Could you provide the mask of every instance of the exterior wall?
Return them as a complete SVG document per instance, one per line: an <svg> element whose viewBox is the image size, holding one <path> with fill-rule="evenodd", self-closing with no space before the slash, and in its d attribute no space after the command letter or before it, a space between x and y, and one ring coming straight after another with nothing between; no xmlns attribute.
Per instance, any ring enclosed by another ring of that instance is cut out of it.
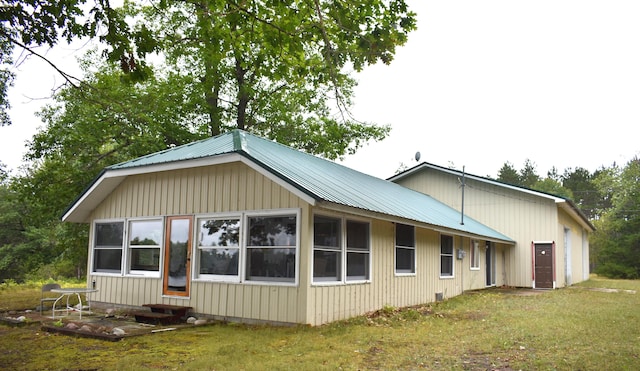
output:
<svg viewBox="0 0 640 371"><path fill-rule="evenodd" d="M553 200L466 178L464 214L508 236L516 241L516 246L507 248L504 252L505 268L504 285L522 287L532 287L532 262L531 241L556 241L556 257L565 255L558 241L558 208ZM424 169L417 173L396 182L401 185L427 194L457 210L461 210L462 199L459 176L431 169Z"/></svg>
<svg viewBox="0 0 640 371"><path fill-rule="evenodd" d="M563 255L556 254L557 277L558 287L568 286L589 279L589 251L588 232L579 224L574 221L564 210L559 210L559 223L557 245L562 245ZM571 266L568 273L567 269L567 265ZM566 248L570 251L567 255Z"/></svg>
<svg viewBox="0 0 640 371"><path fill-rule="evenodd" d="M371 281L366 283L342 284L312 284L309 290L309 300L307 310L308 322L314 325L318 325L359 315L382 308L387 305L395 307L403 307L436 301L436 293L442 293L444 299L462 294L462 269L468 270L468 263L454 258L454 278L440 278L440 234L432 230L416 227L416 273L412 275L396 275L394 262L395 244L395 231L393 222L379 220L371 220ZM461 237L454 237L454 246L456 250L460 245Z"/></svg>
<svg viewBox="0 0 640 371"><path fill-rule="evenodd" d="M154 216L192 215L253 210L267 210L285 208L301 209L301 219L305 219L305 210L309 210L309 205L293 194L242 163L229 164L140 175L129 177L92 212L91 220ZM286 286L262 284L226 283L192 280L189 298L163 297L163 278L151 278L103 275L90 273L89 282L95 281L99 292L92 295L92 300L123 305L137 306L148 303L158 303L191 306L195 312L231 319L243 318L276 322L291 322L304 323L306 319L306 289L309 275L308 265L300 264L298 275L300 283L296 286ZM308 249L300 247L298 254L301 263L309 260ZM300 236L301 245L310 238L307 229L301 227ZM93 241L93 230L89 240Z"/></svg>

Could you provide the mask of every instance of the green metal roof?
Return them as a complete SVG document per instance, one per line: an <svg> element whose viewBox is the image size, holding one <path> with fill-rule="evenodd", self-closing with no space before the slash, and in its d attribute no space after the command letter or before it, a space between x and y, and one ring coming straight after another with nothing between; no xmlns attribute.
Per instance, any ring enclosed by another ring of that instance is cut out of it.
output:
<svg viewBox="0 0 640 371"><path fill-rule="evenodd" d="M462 226L460 212L422 193L417 192L388 181L365 174L333 162L294 149L240 130L235 130L221 135L152 154L108 167L105 171L140 167L193 160L235 153L244 156L269 172L317 201L337 204L372 212L428 224L435 226L508 242L514 241L510 238L466 216Z"/></svg>
<svg viewBox="0 0 640 371"><path fill-rule="evenodd" d="M106 191L103 187L113 187L116 183L109 183L109 173L124 170L134 173L137 168L165 164L171 164L178 167L183 160L187 166L189 161L233 154L241 155L291 186L320 203L328 203L350 207L370 212L427 224L444 229L468 233L514 244L512 239L486 226L471 218L465 216L464 224L460 224L460 212L426 195L401 186L392 182L368 175L338 164L253 135L241 130L235 130L224 134L148 155L108 167L68 211L66 215L70 220L79 220L78 216L70 217L70 213L77 209L84 213L99 201L98 197L91 197L93 192Z"/></svg>

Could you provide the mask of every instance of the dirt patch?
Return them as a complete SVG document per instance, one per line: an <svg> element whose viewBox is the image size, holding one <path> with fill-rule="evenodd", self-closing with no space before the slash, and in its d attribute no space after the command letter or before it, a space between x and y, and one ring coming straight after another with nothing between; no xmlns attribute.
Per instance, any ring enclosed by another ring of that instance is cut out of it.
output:
<svg viewBox="0 0 640 371"><path fill-rule="evenodd" d="M636 294L636 290L628 290L620 289L604 288L588 287L574 286L570 286L570 288L575 289L581 289L591 291L610 293L619 293Z"/></svg>

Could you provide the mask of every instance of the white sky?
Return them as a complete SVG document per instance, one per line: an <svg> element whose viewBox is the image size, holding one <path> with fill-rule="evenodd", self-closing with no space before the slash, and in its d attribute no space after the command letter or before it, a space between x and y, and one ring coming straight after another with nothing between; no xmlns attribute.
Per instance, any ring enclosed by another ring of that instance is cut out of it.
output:
<svg viewBox="0 0 640 371"><path fill-rule="evenodd" d="M535 1L451 1L407 0L410 7L418 13L418 31L410 34L408 43L397 51L395 59L390 66L378 65L370 67L356 77L359 81L353 113L359 120L392 125L392 133L384 141L370 144L342 163L359 171L383 178L393 175L402 163L415 166L414 153L421 151L421 160L444 166L453 166L476 175L494 176L507 160L519 170L528 158L537 165L538 174L542 176L554 165L561 172L568 167L584 167L591 171L615 162L622 165L640 152L639 130L640 110L640 1L539 0ZM25 144L41 123L32 115L43 102L27 99L45 97L61 78L43 64L31 61L23 65L15 87L11 90L14 126L0 128L0 159L12 170L20 166ZM74 49L62 48L58 53L66 65L72 66Z"/></svg>

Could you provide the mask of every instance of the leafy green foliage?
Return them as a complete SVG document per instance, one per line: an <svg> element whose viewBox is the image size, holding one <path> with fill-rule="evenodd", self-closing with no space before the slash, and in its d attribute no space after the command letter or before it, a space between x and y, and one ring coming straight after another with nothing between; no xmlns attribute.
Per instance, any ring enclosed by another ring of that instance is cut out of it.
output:
<svg viewBox="0 0 640 371"><path fill-rule="evenodd" d="M611 209L604 213L598 224L599 228L594 235L593 242L596 253L594 257L597 263L596 272L612 278L624 278L633 279L640 278L640 159L634 157L620 172L618 177L606 179L602 176L599 184L605 187L603 192L610 192L612 205Z"/></svg>

